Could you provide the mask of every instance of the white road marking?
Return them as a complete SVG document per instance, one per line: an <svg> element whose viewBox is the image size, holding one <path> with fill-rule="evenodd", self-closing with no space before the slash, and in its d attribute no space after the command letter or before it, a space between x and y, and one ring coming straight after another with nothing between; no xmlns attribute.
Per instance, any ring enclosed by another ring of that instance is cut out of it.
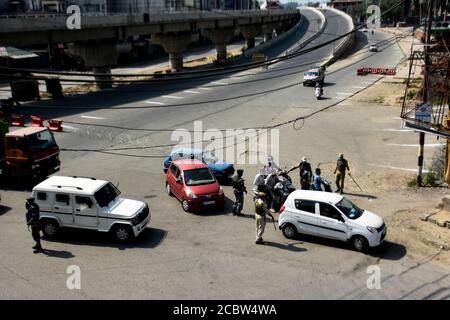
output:
<svg viewBox="0 0 450 320"><path fill-rule="evenodd" d="M352 86L352 88L360 89L364 89L367 87L363 86Z"/></svg>
<svg viewBox="0 0 450 320"><path fill-rule="evenodd" d="M62 125L63 128L66 129L77 131L78 131L81 129L73 127L65 125Z"/></svg>
<svg viewBox="0 0 450 320"><path fill-rule="evenodd" d="M352 95L355 93L349 92L336 92L337 95L349 95L347 96Z"/></svg>
<svg viewBox="0 0 450 320"><path fill-rule="evenodd" d="M408 147L419 147L419 144L387 144L385 145L391 146ZM433 147L444 146L444 144L424 144L425 147Z"/></svg>
<svg viewBox="0 0 450 320"><path fill-rule="evenodd" d="M407 129L397 129L390 128L386 129L383 129L383 131L396 132L413 132L413 130Z"/></svg>
<svg viewBox="0 0 450 320"><path fill-rule="evenodd" d="M216 81L215 82L211 82L211 84L220 85L226 85L229 83Z"/></svg>
<svg viewBox="0 0 450 320"><path fill-rule="evenodd" d="M145 101L146 103L156 105L165 105L165 103L153 101Z"/></svg>
<svg viewBox="0 0 450 320"><path fill-rule="evenodd" d="M391 166L383 165L373 164L369 164L369 165L382 168L394 169L395 170L400 170L413 172L417 172L417 169L404 168L400 167ZM427 172L429 171L424 169L423 172Z"/></svg>
<svg viewBox="0 0 450 320"><path fill-rule="evenodd" d="M83 116L79 116L82 118L91 119L101 120L105 120L107 118L102 117L90 116L81 115Z"/></svg>
<svg viewBox="0 0 450 320"><path fill-rule="evenodd" d="M198 91L189 90L185 90L182 92L196 94L200 94L200 92Z"/></svg>
<svg viewBox="0 0 450 320"><path fill-rule="evenodd" d="M175 99L183 99L183 97L176 96L172 95L165 95L161 96L162 98Z"/></svg>
<svg viewBox="0 0 450 320"><path fill-rule="evenodd" d="M200 90L212 90L212 88L200 87L197 88Z"/></svg>

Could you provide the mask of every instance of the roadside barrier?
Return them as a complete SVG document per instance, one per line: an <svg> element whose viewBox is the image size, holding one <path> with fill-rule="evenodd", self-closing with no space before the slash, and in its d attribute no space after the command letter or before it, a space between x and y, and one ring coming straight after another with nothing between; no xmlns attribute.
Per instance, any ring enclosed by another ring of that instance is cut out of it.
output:
<svg viewBox="0 0 450 320"><path fill-rule="evenodd" d="M32 121L31 126L36 127L41 127L45 126L43 124L43 118L39 116L31 115L30 117Z"/></svg>
<svg viewBox="0 0 450 320"><path fill-rule="evenodd" d="M24 125L24 116L21 114L12 114L11 117L11 126L18 126L23 127Z"/></svg>
<svg viewBox="0 0 450 320"><path fill-rule="evenodd" d="M48 120L49 127L48 125L48 127L51 131L60 132L62 131L62 122L64 121L57 119L50 119L52 120Z"/></svg>

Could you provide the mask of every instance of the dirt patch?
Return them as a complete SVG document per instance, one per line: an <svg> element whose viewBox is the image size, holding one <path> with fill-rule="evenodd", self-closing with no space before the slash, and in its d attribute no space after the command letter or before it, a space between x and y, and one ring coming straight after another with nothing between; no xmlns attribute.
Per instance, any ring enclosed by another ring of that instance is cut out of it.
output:
<svg viewBox="0 0 450 320"><path fill-rule="evenodd" d="M418 209L398 210L392 215L386 218L386 222L389 227L389 235L388 237L390 241L404 245L408 251L408 255L417 258L424 258L440 252L436 260L440 263L447 266L450 265L450 251L444 249L450 244L450 229L446 228L440 227L432 223L420 220L420 216L428 209L422 210Z"/></svg>

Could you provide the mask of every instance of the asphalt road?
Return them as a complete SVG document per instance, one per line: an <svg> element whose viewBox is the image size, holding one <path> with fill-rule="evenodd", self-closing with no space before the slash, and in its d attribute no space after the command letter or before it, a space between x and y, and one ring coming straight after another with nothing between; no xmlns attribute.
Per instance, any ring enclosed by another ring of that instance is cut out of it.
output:
<svg viewBox="0 0 450 320"><path fill-rule="evenodd" d="M61 156L63 166L60 174L93 176L117 182L124 196L148 201L152 214L151 225L136 243L124 246L114 244L106 237L88 232L69 232L54 240L42 242L48 255L32 255L31 236L26 232L23 204L28 192L7 190L2 193L2 203L7 205L0 217L0 298L131 299L246 299L417 298L434 297L440 288L448 287L449 269L408 257L407 247L389 241L381 248L365 255L354 252L344 244L314 239L287 240L268 223L265 236L266 246L254 245L254 222L250 192L245 199L244 218L232 217L230 199L224 211L199 214L185 214L179 203L165 194L161 157L168 153L169 147L156 147L149 149L118 151L122 156L90 152L63 152ZM202 120L203 130L256 127L278 123L319 110L373 84L379 76L356 77L355 68L366 65L394 66L403 56L397 45L381 46L381 52L375 54L362 50L359 56L363 60L341 69L329 68L324 89L324 100L316 101L313 89L300 85L303 70L330 56L334 50L332 44L318 50L272 66L267 70L250 70L230 75L186 82L136 86L35 104L65 108L38 112L45 117L63 117L66 125L64 132L55 135L61 148L94 149L171 144L171 129L180 128L192 130L194 121ZM314 165L333 163L338 152L347 154L354 177L368 170L374 170L371 164L414 168L416 149L403 148L394 154L386 143L416 143L415 137L389 130L399 128L398 110L389 107L347 106L343 103L307 120L301 130L294 130L291 125L280 127L279 153L281 166L291 166L306 154ZM356 195L350 197L363 207L385 216L406 203L397 203L395 195L380 194L370 199ZM329 15L326 30L309 47L345 33L348 27L343 18ZM77 264L81 269L81 290L67 290L66 285L66 267ZM383 282L380 290L367 290L367 267L371 265L380 265ZM260 164L243 164L248 189ZM316 14L309 10L305 14L308 20L308 28L315 28ZM97 125L121 126L123 130L81 125L81 122ZM76 106L87 106L99 109L88 112L77 110ZM386 34L377 31L374 36L378 41L389 38ZM125 129L163 129L168 131L134 131ZM225 187L225 195L232 200L231 187ZM282 52L292 42L271 50ZM422 195L410 199L408 205L413 206ZM269 90L275 91L257 95L248 95ZM244 95L248 97L230 100L225 99ZM389 203L392 208L387 211L385 203Z"/></svg>

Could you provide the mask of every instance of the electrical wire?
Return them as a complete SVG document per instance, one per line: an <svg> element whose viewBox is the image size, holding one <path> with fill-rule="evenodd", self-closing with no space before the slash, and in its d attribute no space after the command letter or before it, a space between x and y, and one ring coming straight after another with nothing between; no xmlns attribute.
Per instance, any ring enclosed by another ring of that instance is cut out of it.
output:
<svg viewBox="0 0 450 320"><path fill-rule="evenodd" d="M219 75L227 74L235 71L235 69L243 71L264 66L268 66L272 64L299 56L318 49L329 44L346 37L355 32L367 26L367 23L333 39L307 49L296 52L280 57L273 58L262 62L253 62L236 66L231 66L224 68L215 68L215 69L188 71L170 74L165 74L163 78L157 78L142 80L88 80L68 79L71 81L89 83L89 82L98 83L116 83L120 82L124 83L157 82L163 81L184 80L207 77L213 77ZM154 74L126 74L116 75L113 77L161 77L161 74ZM5 74L0 74L0 77L33 79L42 80L46 80L47 78L40 77L16 76ZM402 0L381 14L381 16L400 6L406 0ZM18 69L10 68L5 69L0 67L0 70L4 69L5 70L21 72L30 72L30 69ZM44 72L36 71L42 74L64 74L53 71L48 71ZM89 74L89 76L105 77L105 74ZM74 74L80 76L80 73L66 73L64 75ZM196 74L198 75L188 77L183 75ZM210 73L212 74L200 75L203 73ZM66 81L66 79L61 78L60 81ZM84 73L82 76L86 76Z"/></svg>

